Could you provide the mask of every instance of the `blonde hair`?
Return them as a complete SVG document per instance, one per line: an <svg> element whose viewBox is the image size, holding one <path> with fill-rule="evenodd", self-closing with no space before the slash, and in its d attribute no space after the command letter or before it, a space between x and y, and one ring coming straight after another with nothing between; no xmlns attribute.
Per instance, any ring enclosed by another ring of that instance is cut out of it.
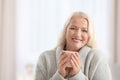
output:
<svg viewBox="0 0 120 80"><path fill-rule="evenodd" d="M87 20L88 22L88 29L89 39L87 44L86 45L92 48L97 48L97 45L95 35L94 26L92 22L88 16L88 15L82 12L74 12L67 20L65 24L62 32L57 44L56 48L62 44L65 44L66 39L65 38L67 28L72 18L72 17L77 16L79 16Z"/></svg>

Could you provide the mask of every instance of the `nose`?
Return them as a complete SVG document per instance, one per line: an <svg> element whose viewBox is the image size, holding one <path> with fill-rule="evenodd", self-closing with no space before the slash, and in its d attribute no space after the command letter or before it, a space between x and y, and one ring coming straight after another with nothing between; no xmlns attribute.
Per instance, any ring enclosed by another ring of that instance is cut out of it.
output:
<svg viewBox="0 0 120 80"><path fill-rule="evenodd" d="M83 36L82 35L82 33L80 29L79 29L75 31L75 35L79 37Z"/></svg>

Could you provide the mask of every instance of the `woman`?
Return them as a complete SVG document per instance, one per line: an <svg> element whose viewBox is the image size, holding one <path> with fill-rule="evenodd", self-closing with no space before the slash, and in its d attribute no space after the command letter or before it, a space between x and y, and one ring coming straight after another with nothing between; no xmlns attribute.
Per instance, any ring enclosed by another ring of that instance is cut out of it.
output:
<svg viewBox="0 0 120 80"><path fill-rule="evenodd" d="M74 12L70 18L69 18L64 27L61 38L58 40L60 40L56 48L55 49L43 52L40 56L38 62L36 69L36 73L35 80L74 80L111 80L111 75L109 67L107 62L102 54L99 50L95 49L96 47L94 28L89 17L84 13L82 12ZM68 53L69 54L72 53L71 56L70 60L68 62ZM72 65L69 68L68 64ZM67 54L65 54L66 52Z"/></svg>

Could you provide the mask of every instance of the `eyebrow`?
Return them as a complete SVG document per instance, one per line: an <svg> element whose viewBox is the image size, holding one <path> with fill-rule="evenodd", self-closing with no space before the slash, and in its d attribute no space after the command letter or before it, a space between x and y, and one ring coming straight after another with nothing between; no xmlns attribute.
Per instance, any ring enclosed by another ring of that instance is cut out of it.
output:
<svg viewBox="0 0 120 80"><path fill-rule="evenodd" d="M72 24L71 26L77 28L78 26ZM85 27L84 27L81 28L87 30L89 29Z"/></svg>
<svg viewBox="0 0 120 80"><path fill-rule="evenodd" d="M73 25L69 25L73 27L77 27L77 26L72 24Z"/></svg>

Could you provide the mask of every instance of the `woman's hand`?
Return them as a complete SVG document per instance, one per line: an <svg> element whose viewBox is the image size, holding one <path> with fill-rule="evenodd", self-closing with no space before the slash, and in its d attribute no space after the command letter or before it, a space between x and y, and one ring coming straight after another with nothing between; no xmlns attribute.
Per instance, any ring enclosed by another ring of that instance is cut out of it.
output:
<svg viewBox="0 0 120 80"><path fill-rule="evenodd" d="M71 63L72 67L70 71L70 75L73 76L77 74L80 70L81 68L81 63L80 56L77 51L76 53L75 51L75 54L72 54Z"/></svg>
<svg viewBox="0 0 120 80"><path fill-rule="evenodd" d="M68 55L63 53L65 52L63 51L62 50L58 64L58 72L64 77L68 74L68 70L67 66L68 64L67 59Z"/></svg>

